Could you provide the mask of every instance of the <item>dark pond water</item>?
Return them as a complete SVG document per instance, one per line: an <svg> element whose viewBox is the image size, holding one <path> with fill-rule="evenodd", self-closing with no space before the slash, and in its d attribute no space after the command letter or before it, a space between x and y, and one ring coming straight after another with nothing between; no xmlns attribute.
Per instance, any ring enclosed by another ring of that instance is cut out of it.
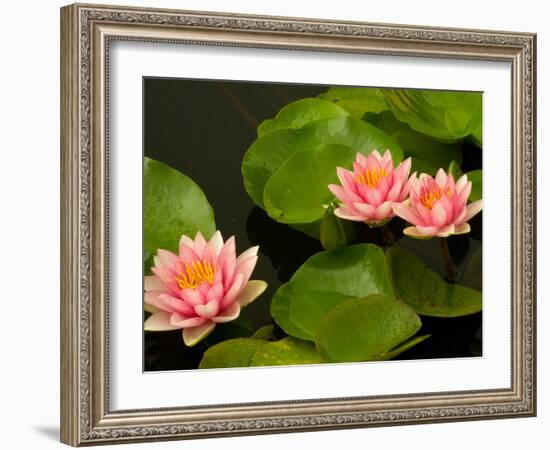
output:
<svg viewBox="0 0 550 450"><path fill-rule="evenodd" d="M263 210L255 206L244 189L240 166L245 151L256 138L256 127L264 120L273 117L284 106L297 99L315 96L327 90L328 86L205 81L174 79L144 78L144 155L168 164L191 177L204 191L215 212L217 226L226 238L235 234L238 253L253 245L260 245L260 256L252 278L268 281L268 289L260 298L245 309L237 321L218 327L206 341L193 348L187 348L182 344L181 331L165 332L146 332L144 340L144 367L146 371L171 370L196 368L207 345L238 335L249 336L251 331L273 322L269 314L270 299L279 286L290 279L295 270L312 255L323 250L318 241L270 219ZM456 319L439 319L423 317L422 334L431 333L432 337L402 355L397 359L420 359L479 356L481 352L481 313ZM454 237L450 239L451 251L460 273L464 272L467 264L481 245L481 214L471 222L474 231L467 237ZM443 275L444 271L436 241L415 241L407 238L398 240L397 244L410 248L431 267ZM481 167L480 150L464 147L464 170L470 170ZM480 289L479 279L463 281ZM392 223L398 232L404 225L393 219Z"/></svg>

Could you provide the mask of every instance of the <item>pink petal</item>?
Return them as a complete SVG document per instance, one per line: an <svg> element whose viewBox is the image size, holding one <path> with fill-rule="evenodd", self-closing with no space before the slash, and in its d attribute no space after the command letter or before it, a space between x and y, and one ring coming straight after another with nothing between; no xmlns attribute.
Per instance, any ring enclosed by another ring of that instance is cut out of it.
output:
<svg viewBox="0 0 550 450"><path fill-rule="evenodd" d="M393 170L393 161L391 153L389 149L387 149L381 159L380 163L381 167L389 171Z"/></svg>
<svg viewBox="0 0 550 450"><path fill-rule="evenodd" d="M360 203L358 202L353 204L354 209L362 215L363 219L363 220L374 217L376 212L376 207L366 203Z"/></svg>
<svg viewBox="0 0 550 450"><path fill-rule="evenodd" d="M163 249L158 249L157 252L158 260L162 266L167 267L169 268L174 266L178 261L179 260L178 256L171 252Z"/></svg>
<svg viewBox="0 0 550 450"><path fill-rule="evenodd" d="M453 222L454 214L454 204L447 196L443 195L441 199L439 200L438 205L442 207L444 209L446 217L446 223L451 223Z"/></svg>
<svg viewBox="0 0 550 450"><path fill-rule="evenodd" d="M377 188L380 193L381 193L382 199L381 201L385 201L383 200L386 199L388 193L392 185L392 177L390 176L385 176L387 177L382 177L379 182Z"/></svg>
<svg viewBox="0 0 550 450"><path fill-rule="evenodd" d="M224 291L224 287L220 281L219 283L215 283L208 291L205 296L206 300L207 303L213 300L218 301L220 301L223 295Z"/></svg>
<svg viewBox="0 0 550 450"><path fill-rule="evenodd" d="M455 205L456 208L458 208L458 214L455 210L455 217L453 221L454 224L462 224L465 222L465 218L467 213L467 210L465 205L460 208L459 206Z"/></svg>
<svg viewBox="0 0 550 450"><path fill-rule="evenodd" d="M433 208L431 211L431 224L438 228L442 227L444 225L447 223L447 215L445 211L445 210L440 203L441 202L437 202L437 203Z"/></svg>
<svg viewBox="0 0 550 450"><path fill-rule="evenodd" d="M195 305L195 313L203 318L210 319L218 314L219 310L219 306L220 306L218 301L213 300L203 305Z"/></svg>
<svg viewBox="0 0 550 450"><path fill-rule="evenodd" d="M483 200L481 199L467 205L466 208L467 212L464 221L467 222L474 216L480 212L482 210L483 206Z"/></svg>
<svg viewBox="0 0 550 450"><path fill-rule="evenodd" d="M382 157L378 150L377 149L373 149L370 154L369 156L372 155L377 161L381 161Z"/></svg>
<svg viewBox="0 0 550 450"><path fill-rule="evenodd" d="M433 180L431 176L430 175L425 173L421 173L418 177L419 181L423 183L430 180Z"/></svg>
<svg viewBox="0 0 550 450"><path fill-rule="evenodd" d="M184 314L191 314L193 311L191 307L181 298L177 298L168 294L159 294L159 299L163 304L165 306L160 308L169 311L178 312Z"/></svg>
<svg viewBox="0 0 550 450"><path fill-rule="evenodd" d="M180 295L182 299L186 301L189 305L193 305L194 306L199 304L203 304L205 301L204 297L199 290L190 288L186 288L186 289L181 290Z"/></svg>
<svg viewBox="0 0 550 450"><path fill-rule="evenodd" d="M438 187L445 187L447 183L447 177L448 177L444 170L440 168L437 172L435 178L436 183L440 186Z"/></svg>
<svg viewBox="0 0 550 450"><path fill-rule="evenodd" d="M165 294L165 293L164 289L163 291L152 291L144 292L144 303L155 307L159 309L165 310L164 303L160 300L159 296ZM168 310L169 312L173 312L172 310Z"/></svg>
<svg viewBox="0 0 550 450"><path fill-rule="evenodd" d="M185 235L182 235L180 239L178 248L182 246L183 245L185 245L190 248L193 249L194 245L194 240L189 237Z"/></svg>
<svg viewBox="0 0 550 450"><path fill-rule="evenodd" d="M378 151L374 150L368 155L367 160L367 167L370 169L377 169L381 167L381 163L382 157Z"/></svg>
<svg viewBox="0 0 550 450"><path fill-rule="evenodd" d="M456 235L469 233L471 230L471 228L469 224L467 223L462 223L464 224L455 227L454 234Z"/></svg>
<svg viewBox="0 0 550 450"><path fill-rule="evenodd" d="M417 176L415 171L410 177L407 183L408 188L411 192L412 195L413 193L416 197L420 197L421 183Z"/></svg>
<svg viewBox="0 0 550 450"><path fill-rule="evenodd" d="M346 211L349 211L349 208L339 207L334 210L334 214L338 217L345 220L356 221L362 222L365 219L361 216L356 214L347 213Z"/></svg>
<svg viewBox="0 0 550 450"><path fill-rule="evenodd" d="M236 262L236 256L235 239L233 235L232 237L228 239L222 248L219 254L218 259L218 264L221 270L222 274L223 282L226 287L230 284L233 278L235 270Z"/></svg>
<svg viewBox="0 0 550 450"><path fill-rule="evenodd" d="M190 317L175 313L171 316L170 321L171 325L178 328L196 327L201 325L206 322L207 319L203 317Z"/></svg>
<svg viewBox="0 0 550 450"><path fill-rule="evenodd" d="M401 204L393 205L394 213L406 221L414 225L425 225L426 223L414 208Z"/></svg>
<svg viewBox="0 0 550 450"><path fill-rule="evenodd" d="M404 182L404 186L402 187L401 192L399 196L399 201L401 202L408 198L409 196L410 189L410 185L406 177L405 179L406 181Z"/></svg>
<svg viewBox="0 0 550 450"><path fill-rule="evenodd" d="M164 311L160 311L150 316L144 323L144 330L149 331L165 331L172 330L180 328L171 324L170 321L171 313Z"/></svg>
<svg viewBox="0 0 550 450"><path fill-rule="evenodd" d="M456 189L454 177L453 175L449 173L447 177L447 181L446 183L445 190L453 192L453 193L456 192Z"/></svg>
<svg viewBox="0 0 550 450"><path fill-rule="evenodd" d="M354 175L364 174L365 168L361 166L358 162L355 162L353 163ZM368 167L368 163L367 161L367 165Z"/></svg>
<svg viewBox="0 0 550 450"><path fill-rule="evenodd" d="M466 203L470 195L472 187L472 183L471 182L467 182L460 192L457 193L459 201L462 203Z"/></svg>
<svg viewBox="0 0 550 450"><path fill-rule="evenodd" d="M467 175L465 174L464 174L456 181L455 188L456 192L460 192L467 183L468 181Z"/></svg>
<svg viewBox="0 0 550 450"><path fill-rule="evenodd" d="M257 280L250 280L236 297L235 302L239 303L241 308L252 302L264 292L268 285L265 281Z"/></svg>
<svg viewBox="0 0 550 450"><path fill-rule="evenodd" d="M409 175L410 169L411 169L412 161L411 157L409 157L403 161L397 166L393 172L393 178L394 182L397 180L404 182L406 181Z"/></svg>
<svg viewBox="0 0 550 450"><path fill-rule="evenodd" d="M422 220L426 226L432 225L432 218L431 211L427 208L420 202L417 203L412 206L415 208Z"/></svg>
<svg viewBox="0 0 550 450"><path fill-rule="evenodd" d="M367 190L365 193L365 197L368 203L372 205L377 207L383 202L383 198L382 194L378 189L374 188L367 188Z"/></svg>
<svg viewBox="0 0 550 450"><path fill-rule="evenodd" d="M455 233L455 227L453 224L449 224L439 229L438 233L437 231L437 236L440 237L447 237Z"/></svg>
<svg viewBox="0 0 550 450"><path fill-rule="evenodd" d="M236 265L238 265L244 260L250 257L250 256L254 256L258 254L259 246L253 246L248 249L239 255L236 260Z"/></svg>
<svg viewBox="0 0 550 450"><path fill-rule="evenodd" d="M339 167L337 167L336 172L337 170L337 175L343 187L347 190L353 190L354 183L353 180L353 173L343 168Z"/></svg>
<svg viewBox="0 0 550 450"><path fill-rule="evenodd" d="M237 302L235 302L230 305L217 316L211 319L217 323L223 323L228 322L235 319L239 316L240 312L240 304Z"/></svg>
<svg viewBox="0 0 550 450"><path fill-rule="evenodd" d="M219 254L223 246L224 242L220 231L218 229L211 238L208 244L214 251L216 255L220 255Z"/></svg>
<svg viewBox="0 0 550 450"><path fill-rule="evenodd" d="M144 302L157 308L171 313L176 312L180 312L184 314L189 313L193 311L184 301L178 298L172 296L163 291L149 291L144 293Z"/></svg>
<svg viewBox="0 0 550 450"><path fill-rule="evenodd" d="M204 299L211 288L211 284L207 281L203 281L197 288L194 289L198 290L201 295Z"/></svg>
<svg viewBox="0 0 550 450"><path fill-rule="evenodd" d="M395 180L392 186L388 192L385 199L393 202L397 202L401 201L401 193L403 185L404 182L402 180L398 179L399 180Z"/></svg>
<svg viewBox="0 0 550 450"><path fill-rule="evenodd" d="M227 290L224 297L220 303L220 308L223 309L225 308L234 301L235 297L239 294L241 289L243 285L243 273L237 273L231 286L229 290Z"/></svg>
<svg viewBox="0 0 550 450"><path fill-rule="evenodd" d="M247 283L254 269L258 259L258 256L254 255L256 256L251 256L241 261L236 265L235 272L237 274L241 274L243 278L242 281L243 284Z"/></svg>
<svg viewBox="0 0 550 450"><path fill-rule="evenodd" d="M155 276L145 276L144 279L144 290L146 291L150 291L155 290L160 291L165 289L165 286L159 278Z"/></svg>
<svg viewBox="0 0 550 450"><path fill-rule="evenodd" d="M356 158L355 161L364 168L368 167L367 166L367 159L363 153L359 152L356 154Z"/></svg>
<svg viewBox="0 0 550 450"><path fill-rule="evenodd" d="M173 270L162 267L154 267L150 269L162 282L169 291L176 295L179 293L179 288L175 279L176 274Z"/></svg>
<svg viewBox="0 0 550 450"><path fill-rule="evenodd" d="M353 191L347 190L341 186L333 184L330 185L328 185L329 190L341 201L345 203L350 203L360 201L363 199Z"/></svg>
<svg viewBox="0 0 550 450"><path fill-rule="evenodd" d="M375 218L378 220L384 220L392 217L393 215L392 202L388 201L382 203L376 210L375 214Z"/></svg>
<svg viewBox="0 0 550 450"><path fill-rule="evenodd" d="M198 256L201 256L203 253L207 244L207 243L202 234L199 230L195 237L193 249Z"/></svg>
<svg viewBox="0 0 550 450"><path fill-rule="evenodd" d="M197 327L188 328L184 328L182 333L184 342L186 345L190 347L195 345L211 333L215 327L215 323L211 321L208 321L203 324Z"/></svg>
<svg viewBox="0 0 550 450"><path fill-rule="evenodd" d="M179 250L179 254L180 260L183 263L187 265L191 265L196 261L201 259L197 253L191 248L187 246L185 244L180 246Z"/></svg>

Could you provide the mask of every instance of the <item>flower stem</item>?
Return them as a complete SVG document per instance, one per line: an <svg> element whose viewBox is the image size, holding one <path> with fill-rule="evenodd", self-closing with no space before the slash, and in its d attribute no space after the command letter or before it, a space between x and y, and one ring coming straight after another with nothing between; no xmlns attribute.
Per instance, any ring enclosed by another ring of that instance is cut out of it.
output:
<svg viewBox="0 0 550 450"><path fill-rule="evenodd" d="M455 283L457 276L457 272L452 261L448 245L447 238L439 238L443 259L444 264L447 272L447 278L446 276L447 281Z"/></svg>
<svg viewBox="0 0 550 450"><path fill-rule="evenodd" d="M388 246L393 246L395 241L392 233L388 225L387 224L380 227L380 228L384 241Z"/></svg>

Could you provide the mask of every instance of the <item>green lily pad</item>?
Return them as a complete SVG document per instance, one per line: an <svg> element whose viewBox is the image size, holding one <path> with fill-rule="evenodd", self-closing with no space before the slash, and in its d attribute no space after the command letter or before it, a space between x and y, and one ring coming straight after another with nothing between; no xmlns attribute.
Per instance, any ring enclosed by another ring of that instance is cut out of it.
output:
<svg viewBox="0 0 550 450"><path fill-rule="evenodd" d="M306 364L314 364L323 362L312 343L289 337L271 343L263 339L245 338L240 338L225 341L211 347L205 352L198 368L220 368L289 365Z"/></svg>
<svg viewBox="0 0 550 450"><path fill-rule="evenodd" d="M249 367L251 360L258 348L265 344L266 340L246 338L237 338L224 341L210 347L204 354L199 366L200 369L209 368Z"/></svg>
<svg viewBox="0 0 550 450"><path fill-rule="evenodd" d="M312 343L290 337L286 337L278 341L272 342L268 342L257 350L251 359L250 366L270 366L308 364L318 364L323 362L315 347Z"/></svg>
<svg viewBox="0 0 550 450"><path fill-rule="evenodd" d="M349 300L351 296L338 292L314 290L304 290L294 289L293 297L289 299L289 319L306 334L300 338L307 340L313 340L316 328L325 315L333 308L344 301Z"/></svg>
<svg viewBox="0 0 550 450"><path fill-rule="evenodd" d="M323 359L333 362L346 362L375 360L386 354L404 341L412 337L421 328L421 320L411 307L393 298L377 294L362 298L350 299L334 307L321 321L316 331L316 345Z"/></svg>
<svg viewBox="0 0 550 450"><path fill-rule="evenodd" d="M473 135L475 142L481 142L482 104L482 94L475 92L466 92L402 89L386 89L382 91L390 108L398 120L406 123L415 131L440 139L453 142Z"/></svg>
<svg viewBox="0 0 550 450"><path fill-rule="evenodd" d="M464 271L461 278L461 282L466 286L474 289L481 290L483 285L482 268L483 263L482 258L482 248L481 246L473 252L472 252L469 259L467 260Z"/></svg>
<svg viewBox="0 0 550 450"><path fill-rule="evenodd" d="M358 87L331 87L326 93L322 93L317 97L324 100L331 101L348 112L353 116L360 119L365 113L370 112L378 113L389 108L384 96L379 88Z"/></svg>
<svg viewBox="0 0 550 450"><path fill-rule="evenodd" d="M278 325L289 335L302 339L309 340L313 340L313 335L306 332L292 321L290 317L290 308L292 299L296 298L300 295L300 290L296 290L291 283L285 283L279 287L274 296L270 308L270 314Z"/></svg>
<svg viewBox="0 0 550 450"><path fill-rule="evenodd" d="M392 296L393 292L384 262L384 254L381 248L372 244L358 244L335 250L321 252L309 258L295 273L289 282L279 288L274 295L271 306L271 316L287 334L307 340L314 340L316 328L325 315L336 305L351 298L364 297L376 293Z"/></svg>
<svg viewBox="0 0 550 450"><path fill-rule="evenodd" d="M345 110L331 102L314 98L305 98L294 102L282 108L274 119L269 119L262 122L257 129L258 138L275 130L288 128L297 129L310 122L321 119L327 119L350 115Z"/></svg>
<svg viewBox="0 0 550 450"><path fill-rule="evenodd" d="M269 324L271 325L266 325L262 327L257 330L252 334L251 338L256 339L267 340L274 334L275 328L273 324Z"/></svg>
<svg viewBox="0 0 550 450"><path fill-rule="evenodd" d="M316 148L323 145L333 144L351 147L356 152L362 151L366 156L375 149L390 149L395 163L400 162L403 158L403 151L395 140L382 131L372 125L349 116L317 120L297 129L280 129L266 134L254 141L245 154L241 166L245 189L255 203L265 209L264 202L264 188L269 179L292 154L301 151Z"/></svg>
<svg viewBox="0 0 550 450"><path fill-rule="evenodd" d="M363 119L384 131L395 139L404 151L405 157L412 157L412 172L426 173L434 175L440 167L447 168L453 160L459 164L462 162L462 151L456 144L446 144L436 140L427 135L423 134L412 129L407 123L399 121L391 111L387 110L377 114L367 113Z"/></svg>
<svg viewBox="0 0 550 450"><path fill-rule="evenodd" d="M478 170L475 170L467 173L468 180L472 182L472 188L471 193L469 199L471 201L481 200L483 195L482 190L482 169Z"/></svg>
<svg viewBox="0 0 550 450"><path fill-rule="evenodd" d="M447 172L452 175L455 181L459 179L463 174L460 165L457 161L453 160L452 160L448 167L448 168Z"/></svg>
<svg viewBox="0 0 550 450"><path fill-rule="evenodd" d="M177 252L180 238L182 234L192 237L199 231L208 239L215 232L216 228L213 211L204 193L196 183L185 175L161 162L145 157L144 162L143 214L145 271L148 272L153 263L152 259L158 248Z"/></svg>
<svg viewBox="0 0 550 450"><path fill-rule="evenodd" d="M375 360L382 361L393 359L397 356L413 347L422 342L431 336L429 333L428 335L414 336L414 337L403 342L398 345L392 349L386 352L382 353L375 358Z"/></svg>
<svg viewBox="0 0 550 450"><path fill-rule="evenodd" d="M463 286L446 282L437 274L426 266L421 260L405 249L397 247L392 247L386 253L386 259L396 297L409 305L420 315L439 317L456 317L468 315L481 311L482 307L482 295L479 291Z"/></svg>
<svg viewBox="0 0 550 450"><path fill-rule="evenodd" d="M278 222L290 224L306 224L320 221L329 205L334 200L334 196L328 188L329 184L338 182L336 167L351 168L357 152L350 147L338 145L325 145L315 149L296 152L287 159L272 176L266 184L264 190L264 204L269 215Z"/></svg>
<svg viewBox="0 0 550 450"><path fill-rule="evenodd" d="M335 204L333 202L326 210L323 217L320 228L320 237L322 246L326 250L333 250L344 247L352 242L356 237L356 231L354 225L351 221L341 219L334 214Z"/></svg>

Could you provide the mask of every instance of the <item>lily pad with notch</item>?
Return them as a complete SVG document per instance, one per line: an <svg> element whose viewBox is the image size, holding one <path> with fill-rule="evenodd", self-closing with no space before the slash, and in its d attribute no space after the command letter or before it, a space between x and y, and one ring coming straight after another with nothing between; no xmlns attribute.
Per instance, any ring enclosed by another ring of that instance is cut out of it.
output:
<svg viewBox="0 0 550 450"><path fill-rule="evenodd" d="M388 359L400 353L399 345L414 336L421 327L421 320L412 308L405 303L384 295L376 294L362 298L349 299L336 306L322 319L317 328L315 338L316 345L321 356L328 361L337 362L350 362ZM424 339L418 339L400 347L403 351Z"/></svg>
<svg viewBox="0 0 550 450"><path fill-rule="evenodd" d="M201 188L189 177L161 162L145 157L144 162L143 222L144 250L145 270L148 274L153 263L153 256L159 248L177 252L180 238L182 233L193 238L199 230L207 240L215 232L216 228L213 210Z"/></svg>
<svg viewBox="0 0 550 450"><path fill-rule="evenodd" d="M263 339L249 338L239 338L225 341L211 347L205 352L199 366L200 369L211 368L219 368L265 366L315 364L323 362L312 343L304 341L291 337L287 337L280 340L272 342Z"/></svg>
<svg viewBox="0 0 550 450"><path fill-rule="evenodd" d="M402 248L396 246L389 249L386 253L386 260L391 278L392 284L396 297L409 305L420 315L439 317L458 317L476 313L482 310L482 296L481 292L461 285L445 282L440 276L430 269L412 253Z"/></svg>
<svg viewBox="0 0 550 450"><path fill-rule="evenodd" d="M393 292L384 259L384 254L381 248L372 244L357 244L330 251L321 252L312 256L295 272L290 281L279 288L274 295L271 306L271 315L278 325L288 334L303 339L314 340L317 327L320 322L333 307L351 298L365 297L371 294L382 294L393 297Z"/></svg>
<svg viewBox="0 0 550 450"><path fill-rule="evenodd" d="M241 166L245 189L255 203L265 209L264 200L264 189L268 181L290 156L298 152L312 149L331 144L351 147L355 153L361 152L367 155L376 149L390 149L395 164L403 160L403 151L396 141L381 130L361 120L349 116L327 119L317 120L309 123L298 129L279 129L266 134L254 141L245 154Z"/></svg>

